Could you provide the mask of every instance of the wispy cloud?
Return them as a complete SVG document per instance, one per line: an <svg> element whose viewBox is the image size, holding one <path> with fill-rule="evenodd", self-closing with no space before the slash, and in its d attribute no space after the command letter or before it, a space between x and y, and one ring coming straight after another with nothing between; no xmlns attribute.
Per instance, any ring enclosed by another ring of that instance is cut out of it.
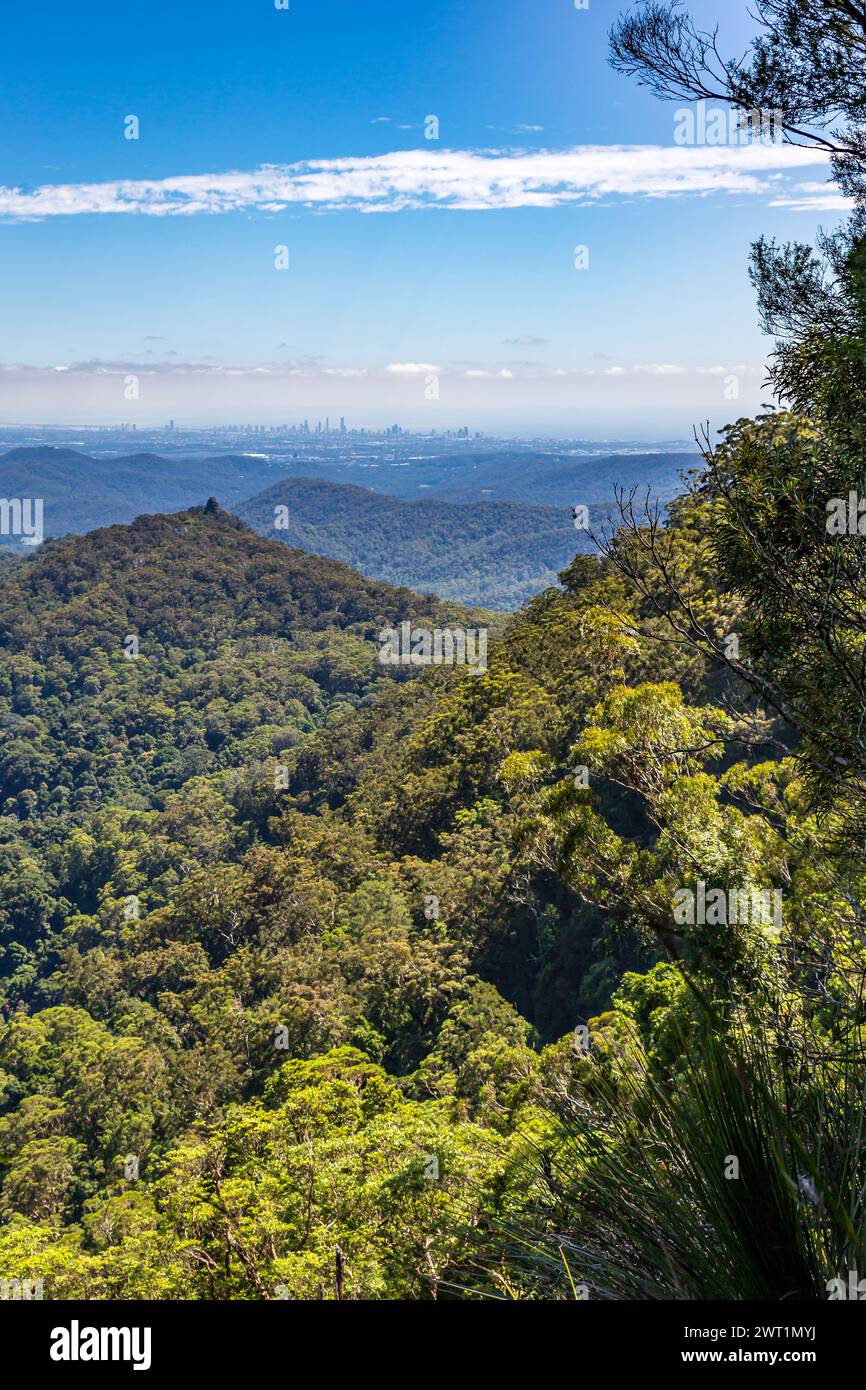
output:
<svg viewBox="0 0 866 1390"><path fill-rule="evenodd" d="M831 183L806 182L796 184L791 191L783 196L774 197L771 201L771 206L786 208L791 211L830 212L843 213L852 209L852 202Z"/></svg>
<svg viewBox="0 0 866 1390"><path fill-rule="evenodd" d="M279 380L296 377L310 378L419 378L431 373L454 379L462 378L484 380L520 378L535 381L567 377L581 378L665 376L669 377L742 375L763 376L765 367L743 364L733 366L661 363L646 363L600 367L540 366L532 363L465 367L418 362L390 363L384 366L341 365L324 367L316 357L300 357L284 361L259 364L222 364L212 360L145 362L136 359L122 360L97 359L53 366L8 363L0 364L0 380L10 381L25 376L46 378L59 373L82 377L122 377L130 373L144 377L207 377L214 378L271 377Z"/></svg>
<svg viewBox="0 0 866 1390"><path fill-rule="evenodd" d="M561 206L617 198L660 198L714 195L764 195L776 205L799 209L845 206L831 184L795 182L799 170L828 164L823 154L796 146L754 144L722 147L582 146L560 151L471 151L416 149L378 155L263 166L255 170L173 176L156 180L112 180L107 182L48 184L32 189L0 187L0 218L23 220L86 214L134 214L156 216L187 216L257 210L272 213L294 208L387 212L430 207L471 210Z"/></svg>

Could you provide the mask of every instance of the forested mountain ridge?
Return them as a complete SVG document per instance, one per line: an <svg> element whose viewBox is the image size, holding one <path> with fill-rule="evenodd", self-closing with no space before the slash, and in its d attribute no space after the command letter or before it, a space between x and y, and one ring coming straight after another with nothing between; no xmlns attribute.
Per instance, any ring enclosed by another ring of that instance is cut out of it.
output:
<svg viewBox="0 0 866 1390"><path fill-rule="evenodd" d="M501 501L452 504L430 498L404 501L349 484L334 484L322 479L289 477L233 509L250 526L273 539L345 561L367 575L464 602L479 603L492 608L513 608L557 581L557 573L569 562L576 548L590 549L589 534L575 531L569 507L553 508Z"/></svg>
<svg viewBox="0 0 866 1390"><path fill-rule="evenodd" d="M0 496L7 498L39 498L43 500L44 533L49 536L85 533L99 527L132 522L142 512L165 513L193 505L215 491L227 507L274 481L279 469L269 461L244 455L225 455L214 458L167 458L150 452L100 458L66 447L37 446L12 449L0 456ZM11 546L19 544L13 535L2 535L0 545Z"/></svg>
<svg viewBox="0 0 866 1390"><path fill-rule="evenodd" d="M528 468L526 452L515 449L493 457L476 456L467 458L462 468L454 469L450 478L430 481L436 499L456 503L484 500L507 500L556 508L579 504L610 509L615 488L636 489L644 495L648 493L664 504L681 491L681 474L700 466L700 455L691 451L669 452L664 450L608 454L598 451L590 455L569 455L550 450L532 455L532 466Z"/></svg>
<svg viewBox="0 0 866 1390"><path fill-rule="evenodd" d="M2 771L8 795L36 795L38 807L68 795L86 802L95 764L116 769L109 788L176 785L195 770L205 773L238 759L238 744L245 737L261 748L287 745L320 723L335 704L358 702L382 679L378 637L382 628L403 621L475 621L469 611L365 579L343 565L264 541L212 501L207 506L170 516L153 516L77 538L50 540L26 561L10 569L0 590L0 649L4 657L4 694L9 701ZM62 772L45 762L43 740L63 742Z"/></svg>

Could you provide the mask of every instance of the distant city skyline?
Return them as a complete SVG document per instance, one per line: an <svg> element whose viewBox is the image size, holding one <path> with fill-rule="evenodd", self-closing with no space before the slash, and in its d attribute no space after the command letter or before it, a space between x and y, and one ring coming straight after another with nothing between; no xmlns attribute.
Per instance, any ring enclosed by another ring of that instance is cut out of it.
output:
<svg viewBox="0 0 866 1390"><path fill-rule="evenodd" d="M333 425L328 417L311 422L306 418L301 422L266 424L255 422L233 422L220 426L181 426L173 418L161 426L139 426L136 422L102 423L72 425L67 423L48 425L35 422L2 422L0 431L7 432L32 430L46 434L53 433L66 434L79 432L158 435L161 431L172 435L214 433L266 434L270 436L283 434L303 437L349 437L353 435L393 436L416 435L420 438L437 437L464 439L484 437L481 431L472 431L467 425L416 432L395 423L369 429L364 426L348 426L343 416Z"/></svg>
<svg viewBox="0 0 866 1390"><path fill-rule="evenodd" d="M345 442L356 440L373 441L386 439L499 443L569 443L664 445L697 449L694 439L667 437L650 440L647 436L631 433L586 435L545 433L507 434L473 428L467 425L415 430L397 423L372 426L325 427L325 422L264 424L252 422L231 422L226 424L180 425L172 420L162 424L149 425L132 422L106 423L82 423L0 422L0 450L39 443L54 447L71 447L75 441L88 442L102 438L165 441L174 444L184 440L252 438L270 442L279 440Z"/></svg>
<svg viewBox="0 0 866 1390"><path fill-rule="evenodd" d="M5 270L0 342L0 423L159 425L169 419L190 427L345 415L369 430L387 419L420 433L460 426L508 435L680 437L705 419L714 427L762 408L768 343L760 331L747 269L749 245L759 234L810 241L845 210L822 154L767 141L745 143L702 111L693 122L608 68L606 32L616 10L600 2L580 11L568 0L542 7L527 0L445 0L427 12L384 0L372 12L347 1L294 0L289 10L224 0L202 13L154 0L131 45L122 41L108 0L94 0L86 32L72 9L19 8L3 17L3 37L17 61L0 94L0 244ZM751 33L746 0L733 0L720 35L721 47L741 52ZM711 23L717 4L690 0L697 18Z"/></svg>

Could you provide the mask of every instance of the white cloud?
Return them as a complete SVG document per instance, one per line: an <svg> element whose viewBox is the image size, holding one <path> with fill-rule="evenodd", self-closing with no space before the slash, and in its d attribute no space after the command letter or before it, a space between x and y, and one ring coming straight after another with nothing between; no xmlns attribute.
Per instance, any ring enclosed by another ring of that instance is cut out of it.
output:
<svg viewBox="0 0 866 1390"><path fill-rule="evenodd" d="M690 366L667 363L648 363L626 367L619 365L603 369L601 375L609 377L644 376L685 377L693 375L714 377L732 375L763 377L765 373L765 367L743 365L728 367L719 365L703 366L698 365ZM595 370L580 375L596 375Z"/></svg>
<svg viewBox="0 0 866 1390"><path fill-rule="evenodd" d="M785 183L801 169L828 165L823 153L795 146L758 143L744 146L702 147L632 146L581 146L560 151L473 151L414 149L378 155L263 166L255 170L173 176L169 178L44 185L31 190L0 186L0 219L31 220L52 216L115 213L178 216L252 210L276 212L291 208L345 209L378 212L427 207L478 210L526 207L549 207L615 198L727 195L765 195L776 205L805 209L847 206L830 183Z"/></svg>
<svg viewBox="0 0 866 1390"><path fill-rule="evenodd" d="M37 377L47 372L62 372L81 377L122 377L129 373L154 378L213 378L265 376L280 380L299 376L307 380L334 378L398 378L411 379L432 373L453 379L537 381L567 377L573 379L598 379L614 377L673 377L741 375L764 376L765 367L743 364L736 366L648 363L600 368L525 365L524 370L496 366L465 368L416 362L392 363L383 366L321 366L316 358L298 358L285 362L253 365L217 364L203 361L142 363L136 360L108 360L98 359L48 367L14 363L0 364L0 379L18 374Z"/></svg>
<svg viewBox="0 0 866 1390"><path fill-rule="evenodd" d="M773 198L770 205L785 208L792 211L819 212L825 211L843 213L852 209L853 203L831 183L806 182L796 184L788 195Z"/></svg>
<svg viewBox="0 0 866 1390"><path fill-rule="evenodd" d="M684 374L689 370L682 366L674 364L638 364L632 370L637 373L641 373L653 375L663 375L670 376Z"/></svg>

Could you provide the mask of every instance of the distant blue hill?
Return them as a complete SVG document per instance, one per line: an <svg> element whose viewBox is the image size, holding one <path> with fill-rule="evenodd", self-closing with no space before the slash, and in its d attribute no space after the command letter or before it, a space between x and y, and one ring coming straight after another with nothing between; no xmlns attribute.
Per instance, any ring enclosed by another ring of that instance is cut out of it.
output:
<svg viewBox="0 0 866 1390"><path fill-rule="evenodd" d="M0 456L0 498L43 498L45 535L81 534L102 526L129 523L142 513L170 513L200 503L216 491L226 507L272 482L280 470L273 462L241 456L203 459L166 459L148 452L112 458L95 458L72 449L48 447L16 448ZM0 541L10 541L14 538L0 537Z"/></svg>
<svg viewBox="0 0 866 1390"><path fill-rule="evenodd" d="M579 503L589 508L593 528L611 524L614 488L635 488L665 504L682 488L680 473L697 461L683 452L635 453L591 457L529 448L489 448L396 462L384 452L381 460L351 462L325 457L317 462L229 454L192 458L145 453L97 458L70 448L15 448L0 457L0 498L43 498L45 535L81 534L109 525L129 523L141 514L170 513L200 504L211 495L261 533L311 552L342 560L370 577L463 602L512 609L555 581L577 551L591 548L590 538L572 525L571 508ZM275 507L288 507L288 526L275 528ZM10 550L21 548L15 536L0 536Z"/></svg>
<svg viewBox="0 0 866 1390"><path fill-rule="evenodd" d="M286 477L233 510L257 532L292 546L343 561L367 576L470 604L500 609L517 608L532 595L556 583L558 575L579 551L593 547L587 532L575 530L570 506L546 506L499 500L446 501L440 493L408 501L354 485L317 478ZM603 502L587 502L591 526L601 528L612 524L611 492ZM574 496L574 477L567 473L565 484L550 482L546 495ZM673 494L673 481L665 475L665 501ZM581 482L580 500L587 496L587 485Z"/></svg>

